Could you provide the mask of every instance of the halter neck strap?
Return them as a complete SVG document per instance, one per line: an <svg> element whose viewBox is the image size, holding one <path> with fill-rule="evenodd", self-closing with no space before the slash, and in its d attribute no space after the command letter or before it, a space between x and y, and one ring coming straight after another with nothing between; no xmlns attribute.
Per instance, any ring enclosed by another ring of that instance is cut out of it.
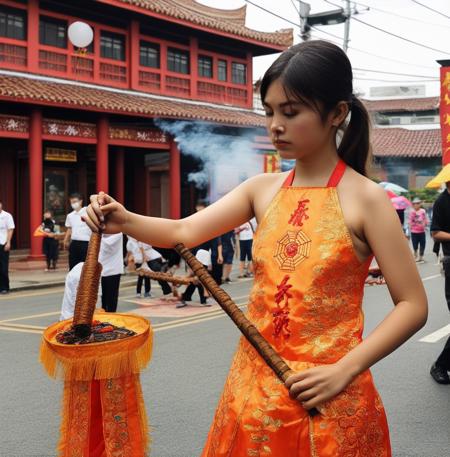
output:
<svg viewBox="0 0 450 457"><path fill-rule="evenodd" d="M337 187L345 171L346 167L345 162L340 158L330 177L326 187ZM282 187L288 187L292 186L293 181L295 177L295 168L293 168L288 175L285 180Z"/></svg>

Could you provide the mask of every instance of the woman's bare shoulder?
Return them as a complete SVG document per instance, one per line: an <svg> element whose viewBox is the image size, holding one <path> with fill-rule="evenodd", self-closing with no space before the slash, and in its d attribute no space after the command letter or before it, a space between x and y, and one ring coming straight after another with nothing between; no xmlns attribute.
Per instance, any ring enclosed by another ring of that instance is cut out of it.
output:
<svg viewBox="0 0 450 457"><path fill-rule="evenodd" d="M283 172L281 173L266 173L257 175L249 179L247 182L249 186L251 202L254 214L258 221L263 217L268 206L279 190L282 186L289 172Z"/></svg>
<svg viewBox="0 0 450 457"><path fill-rule="evenodd" d="M368 204L373 205L374 203L385 202L388 198L386 191L378 184L371 179L357 172L349 167L347 173L346 179L343 180L343 187L352 192L358 199L364 205Z"/></svg>
<svg viewBox="0 0 450 457"><path fill-rule="evenodd" d="M278 184L282 185L284 181L287 177L289 173L289 171L285 172L275 173L262 173L251 177L248 181L252 183L252 186L269 185L273 184L274 185Z"/></svg>

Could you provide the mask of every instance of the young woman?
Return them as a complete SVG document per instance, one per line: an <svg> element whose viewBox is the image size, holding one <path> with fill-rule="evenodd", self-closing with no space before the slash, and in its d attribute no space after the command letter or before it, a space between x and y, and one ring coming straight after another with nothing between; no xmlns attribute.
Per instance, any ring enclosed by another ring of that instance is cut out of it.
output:
<svg viewBox="0 0 450 457"><path fill-rule="evenodd" d="M92 230L121 231L155 245L174 246L178 241L193 247L255 217L259 221L253 248L255 283L249 299L248 316L295 372L283 386L244 338L240 340L205 447L201 457L284 456L367 456L391 456L388 427L383 407L368 369L403 343L425 324L427 317L427 300L416 266L392 205L384 190L365 176L365 166L369 151L369 125L367 113L360 100L353 94L351 64L342 49L323 41L311 41L294 46L282 53L265 74L261 87L261 96L266 112L268 133L283 158L297 160L294 169L289 173L259 175L248 180L204 210L182 220L171 220L146 217L128 212L123 206L104 193L92 196L87 221ZM395 307L369 336L363 340L363 315L361 307L365 277L374 254L386 279ZM339 128L345 129L338 147L336 137ZM310 417L307 410L318 407L320 414ZM350 122L345 123L350 110Z"/></svg>

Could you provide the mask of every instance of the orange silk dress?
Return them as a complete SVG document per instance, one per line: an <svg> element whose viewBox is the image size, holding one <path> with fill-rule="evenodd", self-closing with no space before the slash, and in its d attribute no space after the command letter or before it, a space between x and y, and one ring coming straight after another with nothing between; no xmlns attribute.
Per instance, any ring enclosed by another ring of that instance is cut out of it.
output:
<svg viewBox="0 0 450 457"><path fill-rule="evenodd" d="M256 232L253 245L255 278L248 305L248 317L294 371L300 371L317 366L335 363L362 341L364 319L362 309L363 290L371 258L361 262L355 254L350 234L345 224L336 188L345 170L345 164L340 160L326 187L292 187L294 169L270 204ZM384 408L375 387L369 369L360 374L339 394L319 407L321 413L311 418L299 402L290 398L286 388L247 341L241 336L201 457L390 457L391 453L388 427Z"/></svg>

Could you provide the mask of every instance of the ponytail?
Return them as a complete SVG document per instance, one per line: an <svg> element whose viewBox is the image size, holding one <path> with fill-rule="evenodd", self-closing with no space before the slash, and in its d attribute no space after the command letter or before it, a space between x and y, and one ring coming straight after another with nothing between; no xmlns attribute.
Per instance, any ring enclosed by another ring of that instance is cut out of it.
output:
<svg viewBox="0 0 450 457"><path fill-rule="evenodd" d="M370 119L367 110L361 101L353 94L350 105L351 111L351 115L350 120L345 130L341 141L338 148L338 155L345 163L361 174L367 176L367 165L370 158L370 141L369 137L370 127Z"/></svg>

